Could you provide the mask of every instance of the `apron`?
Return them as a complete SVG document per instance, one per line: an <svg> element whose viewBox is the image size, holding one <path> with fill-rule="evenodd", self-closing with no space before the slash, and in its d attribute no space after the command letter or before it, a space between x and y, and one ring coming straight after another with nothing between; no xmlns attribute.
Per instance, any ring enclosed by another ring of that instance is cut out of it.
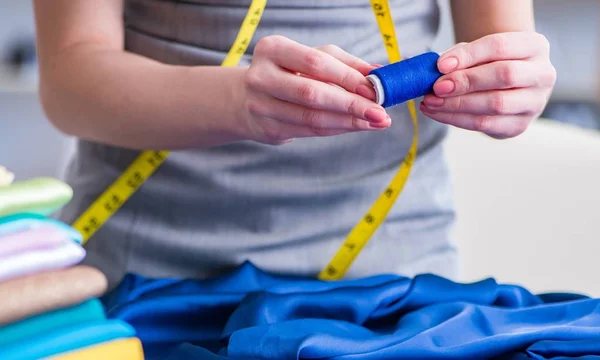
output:
<svg viewBox="0 0 600 360"><path fill-rule="evenodd" d="M389 109L393 125L385 131L348 134L334 137L298 139L281 147L245 142L211 148L172 152L167 161L86 244L87 255L84 263L98 268L105 273L112 289L127 272L152 277L176 277L199 278L215 276L228 271L247 260L268 271L315 277L333 256L354 224L361 218L395 174L408 151L412 138L412 125L406 104ZM347 279L388 272L409 276L428 271L451 278L457 276L457 256L450 232L455 218L450 179L442 148L448 128L419 114L420 131L417 158L405 188L389 215L348 271ZM125 0L125 50L165 63L191 66L220 64L233 43L251 0ZM333 44L371 63L386 64L388 59L368 0L270 0L251 44L240 65L249 65L255 43L262 37L274 34L282 35L309 46ZM61 221L73 222L127 167L139 152L80 140L65 179L74 189L74 199L60 213ZM390 0L402 54L406 58L428 51L438 31L439 9L435 0Z"/></svg>

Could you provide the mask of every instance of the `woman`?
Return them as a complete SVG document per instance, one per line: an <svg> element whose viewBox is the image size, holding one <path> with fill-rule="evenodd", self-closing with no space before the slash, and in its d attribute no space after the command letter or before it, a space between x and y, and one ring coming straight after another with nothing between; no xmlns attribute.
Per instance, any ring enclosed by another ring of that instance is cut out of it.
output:
<svg viewBox="0 0 600 360"><path fill-rule="evenodd" d="M249 5L250 0L54 0L35 1L41 81L41 99L48 118L58 129L81 140L66 178L76 191L73 202L63 210L62 219L71 223L127 168L141 149L162 149L175 151L159 169L88 243L86 263L102 269L114 287L127 271L154 277L204 277L219 274L248 260L269 271L315 276L330 260L349 231L394 176L412 141L412 124L405 104L384 110L374 102L374 92L364 76L377 65L389 61L368 0L270 0L249 49L238 68L218 67L232 44ZM453 0L451 4L458 44L440 57L438 68L445 74L420 104L418 154L408 182L387 219L351 267L347 278L389 272L407 275L429 272L455 278L458 261L450 233L454 215L449 179L442 148L448 124L499 138L518 136L543 110L557 75L549 60L548 42L534 31L532 0ZM411 57L429 50L438 29L439 14L436 0L389 0L403 57Z"/></svg>

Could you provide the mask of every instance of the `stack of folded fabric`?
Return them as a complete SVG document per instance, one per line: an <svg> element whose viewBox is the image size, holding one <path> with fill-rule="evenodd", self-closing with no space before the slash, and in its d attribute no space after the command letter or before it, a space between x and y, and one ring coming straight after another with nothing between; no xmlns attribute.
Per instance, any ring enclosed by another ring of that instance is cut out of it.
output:
<svg viewBox="0 0 600 360"><path fill-rule="evenodd" d="M14 182L14 176L0 166L0 360L53 359L122 359L133 360L144 359L142 347L134 329L124 321L107 318L99 298L107 290L107 280L99 270L79 264L85 255L81 235L71 227L48 217L67 203L72 198L72 189L62 182L51 178L41 178Z"/></svg>

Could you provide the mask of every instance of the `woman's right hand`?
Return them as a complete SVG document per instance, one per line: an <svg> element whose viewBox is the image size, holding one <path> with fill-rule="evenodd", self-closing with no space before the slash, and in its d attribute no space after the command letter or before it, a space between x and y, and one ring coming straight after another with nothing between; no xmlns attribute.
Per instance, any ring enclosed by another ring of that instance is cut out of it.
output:
<svg viewBox="0 0 600 360"><path fill-rule="evenodd" d="M289 142L295 138L337 135L350 132L380 130L391 126L391 120L383 108L375 102L375 93L366 76L375 67L331 45L318 48L307 47L282 36L269 36L260 40L255 48L252 64L246 71L243 80L244 84L240 107L244 130L249 139L263 143L277 145Z"/></svg>

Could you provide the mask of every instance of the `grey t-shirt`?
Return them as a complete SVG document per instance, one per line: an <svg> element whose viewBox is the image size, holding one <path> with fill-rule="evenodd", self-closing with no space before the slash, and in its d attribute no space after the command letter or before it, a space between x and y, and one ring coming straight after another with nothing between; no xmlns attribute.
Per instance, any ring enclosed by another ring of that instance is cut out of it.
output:
<svg viewBox="0 0 600 360"><path fill-rule="evenodd" d="M213 148L174 152L163 165L87 244L86 262L106 272L112 287L129 271L153 277L204 277L220 274L248 259L268 271L315 276L329 262L354 224L361 218L396 173L410 146L413 130L406 104L389 109L393 124L385 131L348 134L334 137L299 139L282 147L243 142ZM385 272L412 275L428 271L454 278L457 268L457 258L451 236L454 214L449 176L442 149L447 128L419 114L419 145L417 159L404 191L383 224L349 270L348 278ZM185 65L219 65L230 48L251 0L125 0L126 50L166 63ZM334 44L371 63L387 63L387 55L368 0L270 0L254 38L241 64L249 64L254 45L262 37L273 34L283 35L310 46ZM63 220L72 222L130 165L138 152L82 141L68 171L67 180L74 188L75 197L60 215ZM438 31L439 16L436 0L390 0L403 57L409 57L428 51Z"/></svg>

